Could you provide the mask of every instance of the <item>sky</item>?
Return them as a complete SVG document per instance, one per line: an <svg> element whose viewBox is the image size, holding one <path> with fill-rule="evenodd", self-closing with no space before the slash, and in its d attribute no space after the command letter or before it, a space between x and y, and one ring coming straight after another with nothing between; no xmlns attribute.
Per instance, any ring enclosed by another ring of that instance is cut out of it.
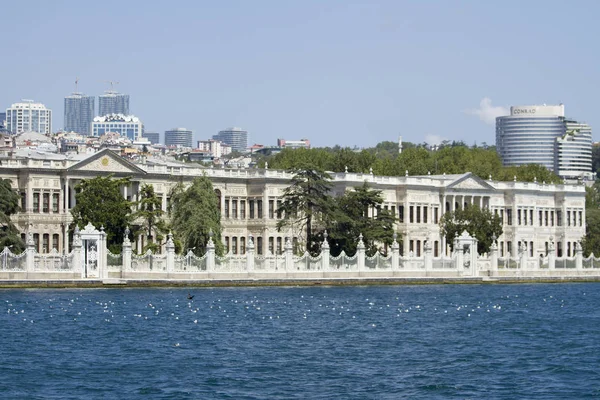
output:
<svg viewBox="0 0 600 400"><path fill-rule="evenodd" d="M354 0L250 1L42 1L7 1L2 8L3 61L0 65L0 109L24 99L35 99L53 110L53 131L63 128L64 98L75 90L75 78L79 78L79 91L96 96L111 87L107 81L118 81L114 89L130 95L130 111L144 122L146 131L161 132L178 126L193 130L195 140L206 139L228 127L241 127L249 132L249 144L275 145L278 138L290 140L309 139L313 146L371 147L384 140L437 143L443 140L461 140L469 144L495 143L494 117L507 114L510 105L565 104L566 115L600 128L599 63L600 1L509 0L499 1L400 1Z"/></svg>

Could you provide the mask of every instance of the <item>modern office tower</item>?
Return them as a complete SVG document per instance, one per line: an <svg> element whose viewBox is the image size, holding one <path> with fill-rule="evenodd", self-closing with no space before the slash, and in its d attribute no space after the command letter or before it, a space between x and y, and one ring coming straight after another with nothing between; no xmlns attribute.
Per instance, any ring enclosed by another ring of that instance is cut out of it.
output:
<svg viewBox="0 0 600 400"><path fill-rule="evenodd" d="M92 96L87 96L81 93L75 92L68 96L66 96L64 100L64 130L67 132L75 132L86 136L90 134L91 130L91 124L94 117L95 109L95 98Z"/></svg>
<svg viewBox="0 0 600 400"><path fill-rule="evenodd" d="M592 129L588 124L582 123L572 120L565 120L565 135L556 139L554 172L560 176L567 179L579 179L594 180L592 169Z"/></svg>
<svg viewBox="0 0 600 400"><path fill-rule="evenodd" d="M192 147L192 131L184 128L173 128L175 129L165 131L165 146L171 146Z"/></svg>
<svg viewBox="0 0 600 400"><path fill-rule="evenodd" d="M136 117L131 115L113 114L109 115L94 117L92 124L91 135L98 137L110 132L114 133L118 133L122 136L127 138L133 141L137 140L143 136L143 123Z"/></svg>
<svg viewBox="0 0 600 400"><path fill-rule="evenodd" d="M152 144L159 144L160 142L160 134L157 132L144 132L143 135L143 137L147 138L150 142Z"/></svg>
<svg viewBox="0 0 600 400"><path fill-rule="evenodd" d="M225 143L230 145L233 151L246 152L248 145L248 132L243 130L240 128L233 127L225 130L220 131L218 134L213 136L213 139L218 140Z"/></svg>
<svg viewBox="0 0 600 400"><path fill-rule="evenodd" d="M10 108L6 109L6 127L9 132L13 133L28 132L30 131L45 134L50 134L52 131L52 111L48 109L41 103L36 103L32 100L22 100L22 102L12 104Z"/></svg>
<svg viewBox="0 0 600 400"><path fill-rule="evenodd" d="M527 164L540 164L564 178L585 177L587 173L591 171L591 128L585 124L581 124L574 120L565 118L564 104L548 106L546 105L516 106L511 107L509 116L496 117L496 147L504 166L515 166Z"/></svg>
<svg viewBox="0 0 600 400"><path fill-rule="evenodd" d="M129 95L123 94L117 92L112 90L107 90L104 95L98 96L99 100L99 116L102 116L112 114L116 114L129 115Z"/></svg>

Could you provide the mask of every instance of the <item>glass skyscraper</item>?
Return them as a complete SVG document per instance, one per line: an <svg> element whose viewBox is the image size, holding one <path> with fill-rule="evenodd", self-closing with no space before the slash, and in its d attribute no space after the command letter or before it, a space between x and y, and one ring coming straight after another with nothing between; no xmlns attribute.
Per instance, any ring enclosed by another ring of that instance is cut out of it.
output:
<svg viewBox="0 0 600 400"><path fill-rule="evenodd" d="M587 125L564 117L564 104L556 106L539 105L529 106L515 106L511 107L509 116L496 117L496 148L504 166L516 166L530 164L540 164L564 178L587 177L591 171L591 128Z"/></svg>
<svg viewBox="0 0 600 400"><path fill-rule="evenodd" d="M91 134L91 123L94 117L95 107L95 98L92 96L87 96L81 93L73 93L69 96L65 97L64 102L64 130L67 132L75 132L86 136Z"/></svg>
<svg viewBox="0 0 600 400"><path fill-rule="evenodd" d="M185 128L176 128L171 130L165 131L165 146L173 146L192 147L192 135L193 135L192 131Z"/></svg>
<svg viewBox="0 0 600 400"><path fill-rule="evenodd" d="M247 150L248 144L248 132L243 130L240 128L233 127L221 131L216 135L212 136L214 140L218 140L231 146L233 151L244 152Z"/></svg>
<svg viewBox="0 0 600 400"><path fill-rule="evenodd" d="M105 94L99 96L99 116L103 116L111 114L117 114L128 115L130 114L129 107L129 95L119 93L115 91L110 90L105 92Z"/></svg>

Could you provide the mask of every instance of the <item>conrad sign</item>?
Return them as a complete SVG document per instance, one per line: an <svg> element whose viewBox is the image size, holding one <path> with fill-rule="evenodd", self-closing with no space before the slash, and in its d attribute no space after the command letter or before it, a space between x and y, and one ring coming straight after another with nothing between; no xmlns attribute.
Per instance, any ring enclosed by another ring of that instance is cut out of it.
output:
<svg viewBox="0 0 600 400"><path fill-rule="evenodd" d="M513 108L512 111L512 115L532 115L536 113L537 109L535 108Z"/></svg>

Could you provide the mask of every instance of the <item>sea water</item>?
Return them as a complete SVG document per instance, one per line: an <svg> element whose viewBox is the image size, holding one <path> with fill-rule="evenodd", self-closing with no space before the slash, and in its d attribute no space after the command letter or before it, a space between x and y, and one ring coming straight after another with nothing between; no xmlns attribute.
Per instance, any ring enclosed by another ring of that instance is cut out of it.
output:
<svg viewBox="0 0 600 400"><path fill-rule="evenodd" d="M523 284L515 285L474 285L218 288L0 290L0 399L428 399L579 399L600 397L600 284Z"/></svg>

